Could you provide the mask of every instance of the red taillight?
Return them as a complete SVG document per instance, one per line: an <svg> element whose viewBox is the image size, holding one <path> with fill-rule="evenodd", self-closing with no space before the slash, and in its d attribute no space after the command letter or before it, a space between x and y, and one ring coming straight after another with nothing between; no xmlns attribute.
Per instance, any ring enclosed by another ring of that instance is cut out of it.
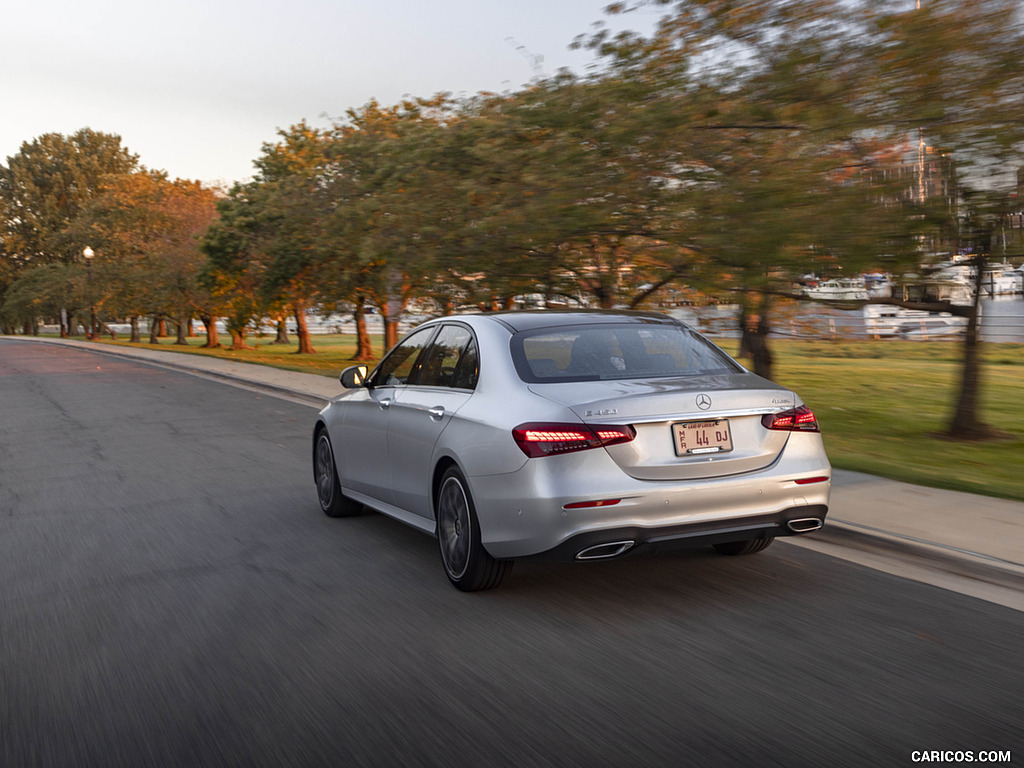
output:
<svg viewBox="0 0 1024 768"><path fill-rule="evenodd" d="M525 455L532 458L560 454L612 445L632 441L635 437L636 433L633 427L629 426L575 424L538 422L521 424L512 430L513 438Z"/></svg>
<svg viewBox="0 0 1024 768"><path fill-rule="evenodd" d="M819 426L814 414L807 406L803 405L786 411L770 414L765 414L762 418L762 423L766 428L772 430L820 432Z"/></svg>

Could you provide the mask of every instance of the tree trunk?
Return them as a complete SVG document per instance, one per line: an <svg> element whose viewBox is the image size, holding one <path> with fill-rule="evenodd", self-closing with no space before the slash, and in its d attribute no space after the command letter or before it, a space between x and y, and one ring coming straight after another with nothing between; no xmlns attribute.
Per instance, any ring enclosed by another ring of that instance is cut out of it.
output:
<svg viewBox="0 0 1024 768"><path fill-rule="evenodd" d="M385 353L397 344L399 335L398 331L399 319L399 314L391 312L392 306L395 302L389 301L384 301L379 307L383 321L384 331L384 351Z"/></svg>
<svg viewBox="0 0 1024 768"><path fill-rule="evenodd" d="M176 336L175 345L183 345L187 346L187 336L189 335L190 325L190 318L179 318L176 323Z"/></svg>
<svg viewBox="0 0 1024 768"><path fill-rule="evenodd" d="M204 348L219 348L221 345L219 339L219 333L217 329L217 317L213 315L205 316L201 315L200 318L204 324L206 330L207 342L201 346Z"/></svg>
<svg viewBox="0 0 1024 768"><path fill-rule="evenodd" d="M769 316L771 299L766 295L762 295L758 309L758 315L745 315L741 335L741 349L747 350L752 361L754 373L772 381L774 360L769 346L768 337L770 330L770 323Z"/></svg>
<svg viewBox="0 0 1024 768"><path fill-rule="evenodd" d="M751 350L754 373L766 379L772 380L773 374L773 358L768 344L767 335L761 332L759 324L757 331L749 335L748 343Z"/></svg>
<svg viewBox="0 0 1024 768"><path fill-rule="evenodd" d="M286 317L278 317L276 321L276 338L272 343L276 345L286 345L291 343L288 335L287 328Z"/></svg>
<svg viewBox="0 0 1024 768"><path fill-rule="evenodd" d="M599 308L604 309L614 309L615 299L614 277L607 274L598 274L592 284L592 288L591 292L597 300Z"/></svg>
<svg viewBox="0 0 1024 768"><path fill-rule="evenodd" d="M294 313L297 323L296 331L298 338L298 347L297 354L313 354L317 352L312 345L310 334L308 328L307 318L302 304L296 304Z"/></svg>
<svg viewBox="0 0 1024 768"><path fill-rule="evenodd" d="M739 326L741 333L738 357L749 359L753 357L753 353L750 343L750 337L755 329L750 327L751 319L749 308L749 302L746 294L742 294L740 304L740 313L738 319Z"/></svg>
<svg viewBox="0 0 1024 768"><path fill-rule="evenodd" d="M389 350L397 344L399 340L399 319L397 318L388 318L385 328L385 350Z"/></svg>
<svg viewBox="0 0 1024 768"><path fill-rule="evenodd" d="M356 303L356 308L354 314L354 319L356 328L357 344L355 353L352 359L356 361L370 361L374 359L371 341L367 327L364 300L362 297L358 297Z"/></svg>
<svg viewBox="0 0 1024 768"><path fill-rule="evenodd" d="M242 329L231 328L230 332L232 339L232 344L230 348L233 351L241 351L252 348L245 343L245 328L240 328Z"/></svg>
<svg viewBox="0 0 1024 768"><path fill-rule="evenodd" d="M139 327L139 317L134 315L129 318L130 327L131 331L130 340L131 343L140 343L141 339Z"/></svg>
<svg viewBox="0 0 1024 768"><path fill-rule="evenodd" d="M996 433L990 426L982 422L979 415L979 403L981 387L980 332L980 307L984 269L987 262L987 247L984 254L979 254L975 259L975 293L964 338L960 386L955 409L947 434L956 439L975 440L995 437Z"/></svg>
<svg viewBox="0 0 1024 768"><path fill-rule="evenodd" d="M384 304L381 308L384 321L384 346L385 352L397 344L399 339L399 321L404 304L401 273L393 268L389 273Z"/></svg>
<svg viewBox="0 0 1024 768"><path fill-rule="evenodd" d="M151 319L149 341L150 344L159 344L159 335L162 319L158 316L153 316Z"/></svg>

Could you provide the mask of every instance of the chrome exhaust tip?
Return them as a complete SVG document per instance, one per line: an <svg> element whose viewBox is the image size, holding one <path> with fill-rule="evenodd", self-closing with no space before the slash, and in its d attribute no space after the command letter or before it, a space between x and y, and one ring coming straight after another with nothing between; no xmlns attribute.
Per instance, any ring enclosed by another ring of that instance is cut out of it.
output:
<svg viewBox="0 0 1024 768"><path fill-rule="evenodd" d="M823 527L823 521L818 518L802 518L787 521L786 526L791 532L801 534L818 530Z"/></svg>
<svg viewBox="0 0 1024 768"><path fill-rule="evenodd" d="M624 553L635 545L634 540L628 540L596 545L586 548L580 551L575 557L576 560L594 560L614 558Z"/></svg>

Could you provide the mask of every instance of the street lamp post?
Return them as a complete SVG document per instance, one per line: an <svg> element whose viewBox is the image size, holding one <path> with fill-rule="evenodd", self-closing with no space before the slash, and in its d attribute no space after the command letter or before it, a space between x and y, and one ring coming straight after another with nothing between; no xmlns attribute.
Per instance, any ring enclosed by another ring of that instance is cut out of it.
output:
<svg viewBox="0 0 1024 768"><path fill-rule="evenodd" d="M83 257L85 258L87 266L87 290L90 300L90 321L87 336L87 340L95 340L97 336L96 331L96 319L94 307L91 298L91 262L95 254L92 248L88 246L83 250Z"/></svg>

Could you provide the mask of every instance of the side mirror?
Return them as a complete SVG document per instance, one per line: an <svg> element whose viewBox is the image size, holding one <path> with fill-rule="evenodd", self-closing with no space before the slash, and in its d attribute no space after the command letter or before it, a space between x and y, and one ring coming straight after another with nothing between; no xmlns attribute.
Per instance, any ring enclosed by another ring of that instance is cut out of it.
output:
<svg viewBox="0 0 1024 768"><path fill-rule="evenodd" d="M354 389L366 386L366 378L368 374L368 367L365 365L357 365L344 369L340 375L340 381L343 387L347 389Z"/></svg>

